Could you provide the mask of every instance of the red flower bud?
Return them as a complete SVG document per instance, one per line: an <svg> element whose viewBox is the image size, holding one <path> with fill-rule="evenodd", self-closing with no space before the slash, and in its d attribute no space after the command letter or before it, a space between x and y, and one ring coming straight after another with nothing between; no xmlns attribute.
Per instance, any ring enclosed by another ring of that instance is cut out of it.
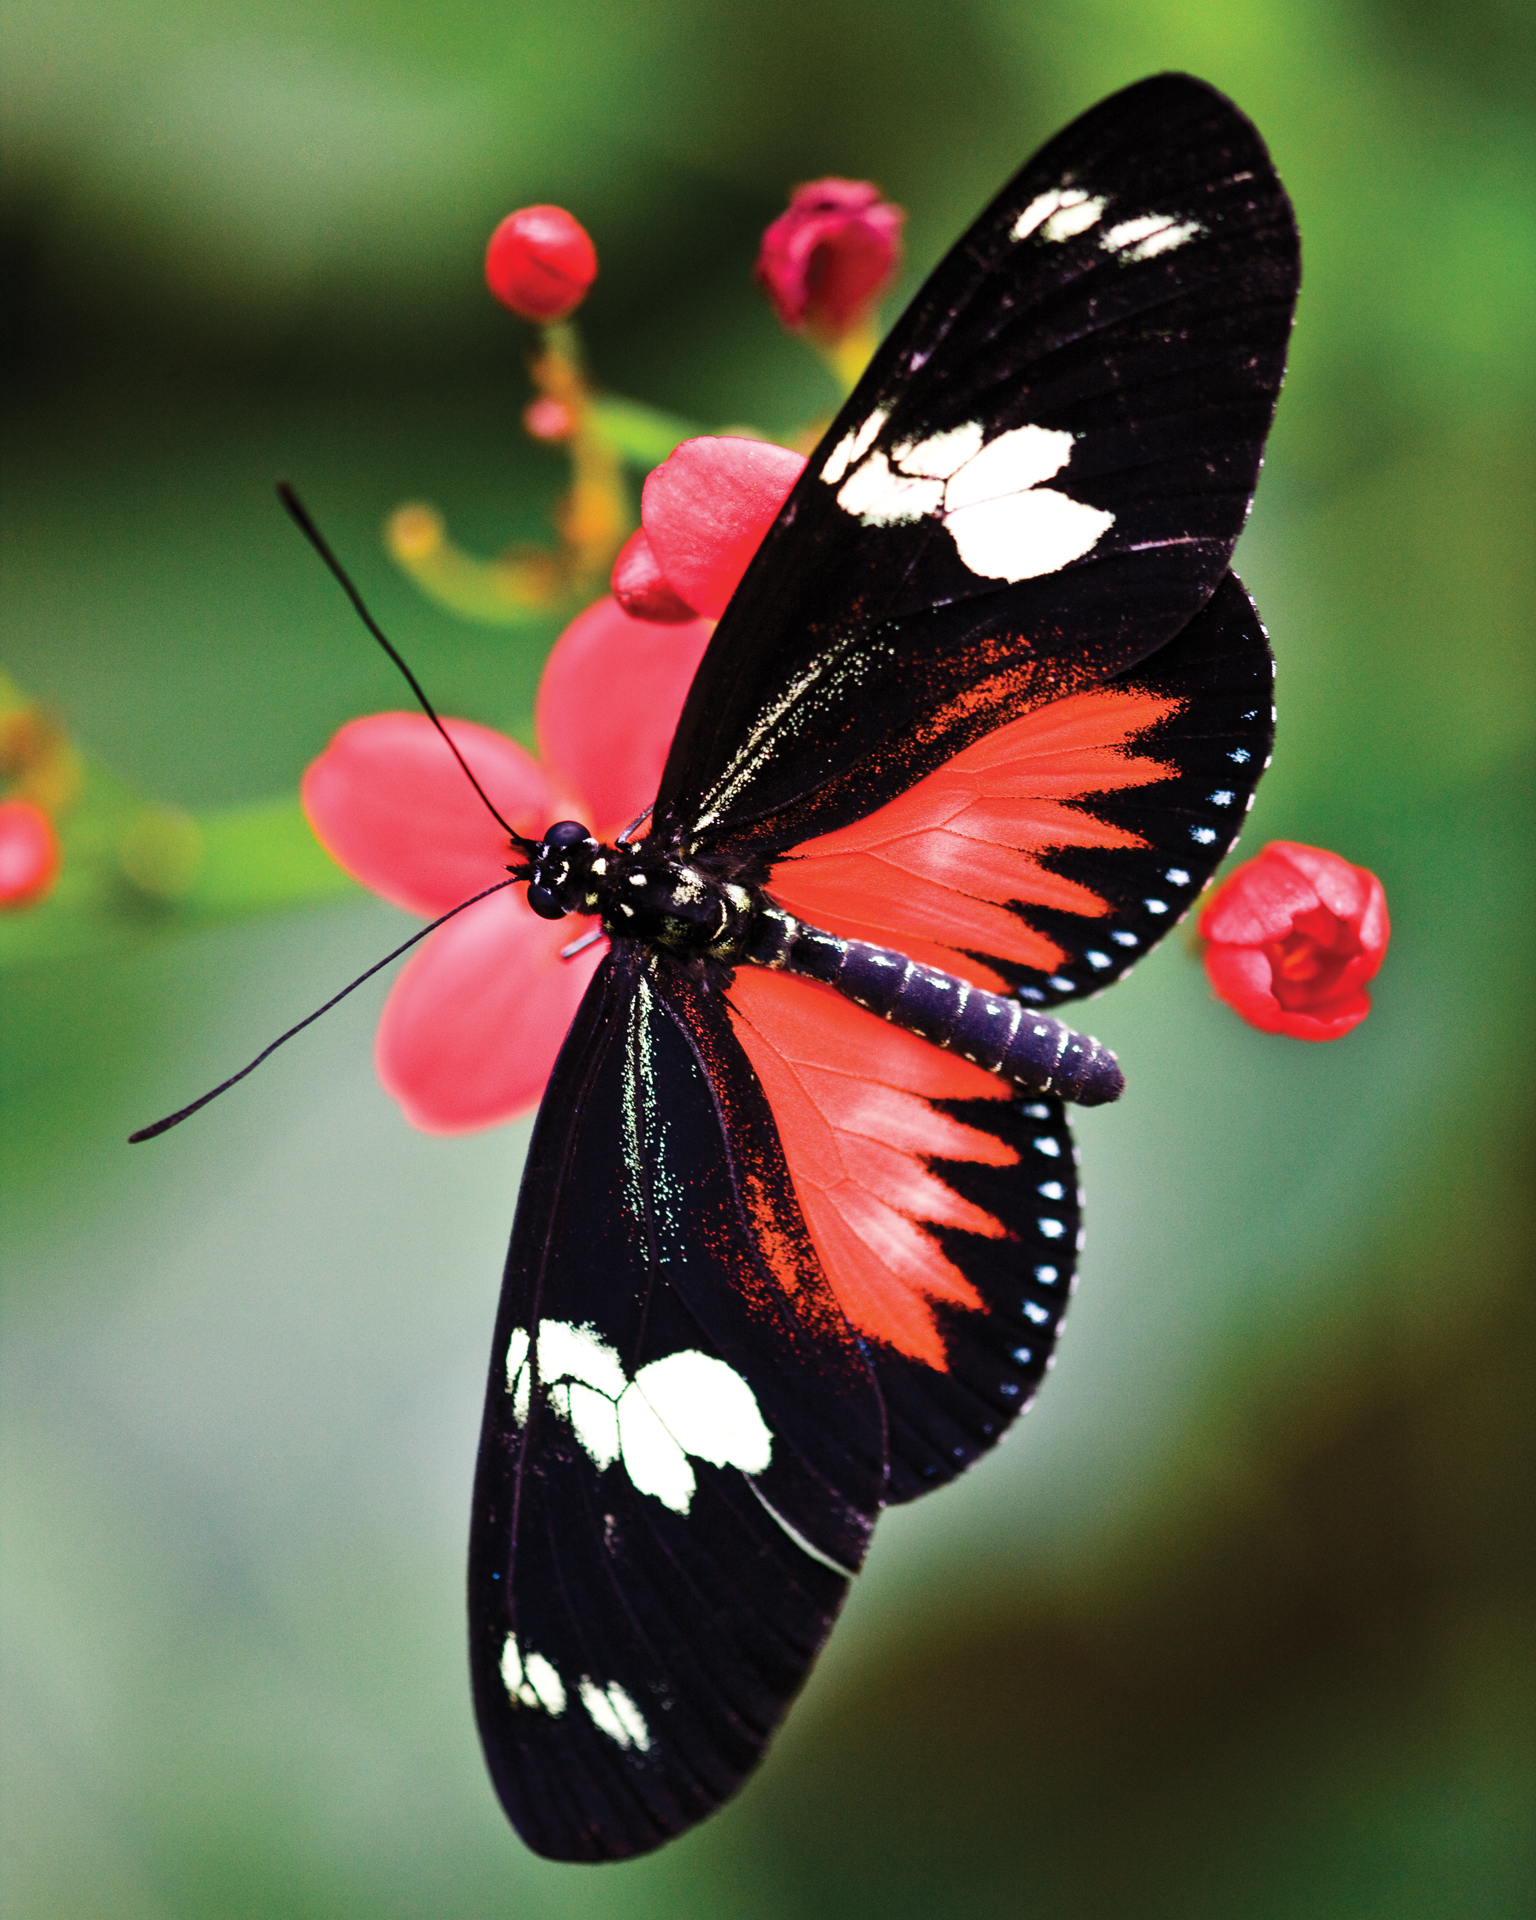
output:
<svg viewBox="0 0 1536 1920"><path fill-rule="evenodd" d="M1384 891L1377 877L1328 851L1294 843L1275 842L1224 880L1200 916L1199 931L1206 944L1205 961L1215 994L1260 1030L1316 1041L1336 1039L1364 1020L1371 1007L1365 985L1379 970L1390 934Z"/></svg>
<svg viewBox="0 0 1536 1920"><path fill-rule="evenodd" d="M528 403L523 414L523 424L530 437L555 444L569 438L575 427L575 418L571 409L565 402L548 396L543 396Z"/></svg>
<svg viewBox="0 0 1536 1920"><path fill-rule="evenodd" d="M38 902L52 889L60 865L60 850L49 816L28 800L12 800L0 804L0 909L18 909Z"/></svg>
<svg viewBox="0 0 1536 1920"><path fill-rule="evenodd" d="M596 276L598 266L596 253L588 234L570 214L557 206L534 206L511 213L497 226L488 246L485 265L487 284L497 299L523 317L540 323L562 319L580 304Z"/></svg>
<svg viewBox="0 0 1536 1920"><path fill-rule="evenodd" d="M665 624L678 624L698 618L695 610L679 596L666 578L646 531L641 527L628 539L616 559L611 575L611 589L615 599L632 618Z"/></svg>
<svg viewBox="0 0 1536 1920"><path fill-rule="evenodd" d="M765 230L755 273L783 325L792 331L806 331L823 344L834 344L867 321L874 305L890 283L899 264L904 210L880 198L879 189L870 183L831 178L796 187L789 208Z"/></svg>

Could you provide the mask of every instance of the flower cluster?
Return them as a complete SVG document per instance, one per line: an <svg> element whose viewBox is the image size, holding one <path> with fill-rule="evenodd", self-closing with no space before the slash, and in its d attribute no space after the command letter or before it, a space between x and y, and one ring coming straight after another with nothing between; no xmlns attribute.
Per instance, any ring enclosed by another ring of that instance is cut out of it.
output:
<svg viewBox="0 0 1536 1920"><path fill-rule="evenodd" d="M75 804L81 783L79 756L57 724L0 675L0 912L34 907L51 893L63 860L55 821Z"/></svg>
<svg viewBox="0 0 1536 1920"><path fill-rule="evenodd" d="M550 653L536 705L537 758L506 737L462 720L445 723L488 795L517 832L538 838L555 818L575 818L610 840L652 800L689 685L713 628L806 465L803 455L762 438L694 436L647 466L639 526L616 551L607 595L575 617ZM593 922L541 920L518 888L498 893L434 931L395 984L378 1029L379 1076L417 1127L447 1133L500 1122L537 1102L580 997L605 948ZM1336 1038L1363 1018L1388 935L1382 888L1369 874L1319 850L1277 842L1215 892L1200 921L1215 991L1255 1026L1308 1039ZM431 918L445 914L506 871L507 843L426 718L395 712L345 726L305 776L302 800L317 836L346 871L398 905ZM866 183L827 179L802 188L765 234L757 274L784 325L807 336L852 379L869 353L874 306L897 267L902 215ZM560 208L533 207L508 217L493 235L486 277L499 300L546 329L527 430L546 441L572 441L580 482L582 448L591 468L596 411L562 326L596 276L597 257L584 231Z"/></svg>

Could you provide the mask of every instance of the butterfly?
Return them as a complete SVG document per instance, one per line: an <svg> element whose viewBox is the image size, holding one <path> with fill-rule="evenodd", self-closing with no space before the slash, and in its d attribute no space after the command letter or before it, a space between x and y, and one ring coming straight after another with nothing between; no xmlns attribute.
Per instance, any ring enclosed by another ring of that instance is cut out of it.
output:
<svg viewBox="0 0 1536 1920"><path fill-rule="evenodd" d="M933 273L821 441L723 615L693 682L644 834L601 847L579 822L556 822L529 859L529 900L540 913L599 912L610 943L558 1058L529 1149L495 1331L474 1499L468 1587L474 1700L491 1777L512 1822L539 1853L567 1860L617 1859L650 1850L719 1807L759 1759L831 1629L882 1508L942 1486L997 1443L1037 1390L1058 1332L1081 1236L1075 1158L1063 1102L1114 1098L1119 1066L1048 1011L1112 983L1178 921L1234 840L1272 745L1272 663L1262 624L1228 562L1249 507L1282 375L1300 267L1293 213L1259 135L1235 106L1197 79L1164 74L1104 100L1032 158Z"/></svg>
<svg viewBox="0 0 1536 1920"><path fill-rule="evenodd" d="M831 1630L882 1509L944 1485L996 1444L1030 1402L1049 1364L1080 1251L1080 1203L1065 1104L1112 1101L1124 1085L1115 1057L1050 1011L1112 983L1176 924L1234 841L1273 743L1272 661L1262 623L1228 562L1249 508L1282 376L1300 269L1292 210L1256 130L1226 98L1189 76L1163 74L1101 102L1027 163L930 277L811 456L720 620L692 682L651 809L609 846L568 820L531 841L505 826L519 863L449 916L516 882L542 916L597 915L608 943L555 1063L530 1143L497 1316L475 1485L469 1561L470 1665L482 1744L500 1801L530 1846L558 1860L621 1859L652 1849L717 1809L758 1761ZM283 499L435 723L433 708L294 495ZM153 1138L215 1099L336 1002L332 999L204 1097L131 1137ZM502 817L439 721L479 799Z"/></svg>

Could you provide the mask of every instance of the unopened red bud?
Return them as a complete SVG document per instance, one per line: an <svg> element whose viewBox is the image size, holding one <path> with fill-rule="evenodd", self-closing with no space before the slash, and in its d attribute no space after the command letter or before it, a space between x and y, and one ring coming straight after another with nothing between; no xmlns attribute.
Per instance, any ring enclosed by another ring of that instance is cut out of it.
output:
<svg viewBox="0 0 1536 1920"><path fill-rule="evenodd" d="M21 908L38 902L51 890L59 869L61 851L49 817L29 801L13 800L0 804L0 910Z"/></svg>
<svg viewBox="0 0 1536 1920"><path fill-rule="evenodd" d="M900 260L904 209L883 200L873 183L830 178L796 187L787 210L766 229L755 271L782 324L790 330L807 332L823 344L834 344L870 319L873 307L892 280Z"/></svg>
<svg viewBox="0 0 1536 1920"><path fill-rule="evenodd" d="M487 249L485 271L488 286L497 299L523 317L540 323L564 318L581 303L596 276L599 263L591 240L579 223L562 208L546 205L521 209L507 216L497 227Z"/></svg>
<svg viewBox="0 0 1536 1920"><path fill-rule="evenodd" d="M559 442L568 438L574 429L575 421L571 408L562 401L546 396L531 401L523 412L523 425L532 438L547 442Z"/></svg>
<svg viewBox="0 0 1536 1920"><path fill-rule="evenodd" d="M695 609L685 602L668 581L644 528L637 530L626 542L615 561L610 582L614 597L632 618L665 624L678 624L698 618Z"/></svg>

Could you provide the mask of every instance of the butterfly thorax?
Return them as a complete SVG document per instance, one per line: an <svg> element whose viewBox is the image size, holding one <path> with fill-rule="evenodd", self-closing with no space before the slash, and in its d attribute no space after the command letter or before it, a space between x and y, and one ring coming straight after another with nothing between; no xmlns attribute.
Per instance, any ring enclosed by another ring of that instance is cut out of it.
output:
<svg viewBox="0 0 1536 1920"><path fill-rule="evenodd" d="M630 939L664 950L679 960L732 964L746 952L749 928L764 904L758 890L673 857L649 842L602 844L577 822L559 822L550 828L533 856L528 889L529 905L544 918L557 919L569 914L597 914L609 938Z"/></svg>

